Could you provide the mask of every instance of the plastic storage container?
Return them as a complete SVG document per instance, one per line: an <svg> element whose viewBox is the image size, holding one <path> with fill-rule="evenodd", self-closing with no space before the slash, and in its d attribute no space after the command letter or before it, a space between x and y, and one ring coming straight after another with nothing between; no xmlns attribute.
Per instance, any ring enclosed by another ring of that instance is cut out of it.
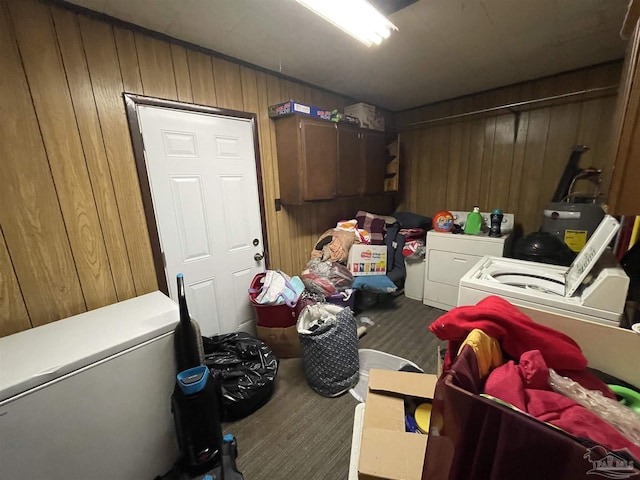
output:
<svg viewBox="0 0 640 480"><path fill-rule="evenodd" d="M299 303L294 307L289 307L286 303L280 304L260 304L255 301L258 293L248 293L251 303L255 309L257 317L257 325L265 327L274 327L287 328L295 325L299 314ZM260 288L262 279L266 273L260 273L253 278L250 289L255 290Z"/></svg>

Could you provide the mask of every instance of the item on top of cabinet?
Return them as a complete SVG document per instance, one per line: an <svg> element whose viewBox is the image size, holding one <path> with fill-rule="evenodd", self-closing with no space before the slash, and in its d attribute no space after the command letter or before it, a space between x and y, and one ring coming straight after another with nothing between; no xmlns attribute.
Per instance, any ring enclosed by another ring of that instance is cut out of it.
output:
<svg viewBox="0 0 640 480"><path fill-rule="evenodd" d="M376 107L365 103L360 103L347 106L343 109L346 116L347 115L358 118L362 127L380 131L384 131L385 127L384 123L384 119L381 113L376 111Z"/></svg>
<svg viewBox="0 0 640 480"><path fill-rule="evenodd" d="M503 218L503 213L501 209L497 208L492 211L490 218L490 224L489 237L498 237L502 236L501 230L501 226Z"/></svg>
<svg viewBox="0 0 640 480"><path fill-rule="evenodd" d="M478 206L474 206L472 212L470 212L464 225L463 229L465 234L476 234L480 233L483 222L482 215L480 214L480 210Z"/></svg>
<svg viewBox="0 0 640 480"><path fill-rule="evenodd" d="M435 231L442 232L448 232L452 231L454 219L453 214L449 211L440 211L434 215L433 220L433 227Z"/></svg>
<svg viewBox="0 0 640 480"><path fill-rule="evenodd" d="M269 106L269 116L272 118L278 118L284 116L295 114L301 114L330 121L332 118L332 111L290 100L289 101L274 105Z"/></svg>

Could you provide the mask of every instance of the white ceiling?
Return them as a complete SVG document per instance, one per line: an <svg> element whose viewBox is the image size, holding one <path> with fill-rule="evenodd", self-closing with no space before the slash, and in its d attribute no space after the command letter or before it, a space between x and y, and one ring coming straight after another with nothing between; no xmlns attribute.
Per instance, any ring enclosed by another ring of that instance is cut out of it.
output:
<svg viewBox="0 0 640 480"><path fill-rule="evenodd" d="M619 35L629 0L421 0L389 16L399 30L380 46L368 48L314 14L293 0L70 0L70 2L239 59L252 64L370 103L396 111L535 78L622 58L626 44Z"/></svg>

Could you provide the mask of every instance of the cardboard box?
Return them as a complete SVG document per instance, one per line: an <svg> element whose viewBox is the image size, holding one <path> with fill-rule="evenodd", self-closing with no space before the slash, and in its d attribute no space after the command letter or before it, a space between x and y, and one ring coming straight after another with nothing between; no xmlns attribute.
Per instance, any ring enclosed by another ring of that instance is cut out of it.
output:
<svg viewBox="0 0 640 480"><path fill-rule="evenodd" d="M428 436L420 434L405 432L405 416L404 397L415 397L428 400L433 398L437 379L436 375L372 369L369 374L368 391L366 400L358 466L358 480L421 480Z"/></svg>
<svg viewBox="0 0 640 480"><path fill-rule="evenodd" d="M376 275L385 275L387 272L386 268L387 264L387 249L386 245L354 245L350 248L347 263L347 267L353 276Z"/></svg>
<svg viewBox="0 0 640 480"><path fill-rule="evenodd" d="M286 328L276 327L266 327L257 325L256 328L258 338L268 345L278 358L284 358L301 357L302 353L296 326L294 325Z"/></svg>
<svg viewBox="0 0 640 480"><path fill-rule="evenodd" d="M274 118L295 114L301 114L325 120L332 120L332 111L290 100L289 101L278 104L269 107L269 117Z"/></svg>
<svg viewBox="0 0 640 480"><path fill-rule="evenodd" d="M377 111L375 106L364 103L359 103L344 107L344 114L359 119L360 123L362 127L380 131L385 131L385 125L384 118L381 112Z"/></svg>

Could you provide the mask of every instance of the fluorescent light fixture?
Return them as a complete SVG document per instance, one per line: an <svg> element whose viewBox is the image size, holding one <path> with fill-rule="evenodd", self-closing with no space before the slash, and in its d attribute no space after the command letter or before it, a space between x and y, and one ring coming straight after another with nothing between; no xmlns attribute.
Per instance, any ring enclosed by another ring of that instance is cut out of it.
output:
<svg viewBox="0 0 640 480"><path fill-rule="evenodd" d="M393 30L399 30L396 26L365 0L296 0L301 4L368 46L374 44L379 45L384 39L388 38Z"/></svg>

